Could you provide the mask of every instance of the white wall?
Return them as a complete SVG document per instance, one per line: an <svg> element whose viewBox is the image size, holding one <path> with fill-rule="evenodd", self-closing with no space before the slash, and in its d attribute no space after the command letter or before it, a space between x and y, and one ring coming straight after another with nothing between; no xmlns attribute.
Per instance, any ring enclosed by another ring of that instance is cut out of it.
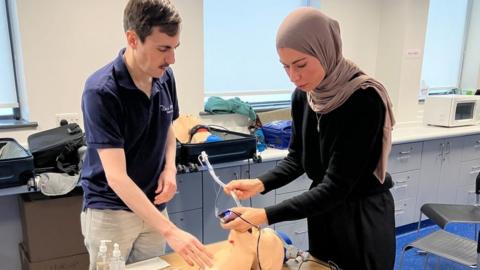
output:
<svg viewBox="0 0 480 270"><path fill-rule="evenodd" d="M423 52L428 14L428 0L405 0L401 1L393 0L382 1L379 46L377 65L377 78L384 83L391 96L395 112L397 123L419 122L418 115L420 108L418 101L418 97L420 86L421 71L423 56ZM419 51L418 56L412 57L406 55L409 50Z"/></svg>
<svg viewBox="0 0 480 270"><path fill-rule="evenodd" d="M463 89L480 89L480 55L479 51L480 45L480 1L474 0L472 3L471 15L471 19L468 31L468 37L466 46L465 50L464 61L462 70L461 87Z"/></svg>
<svg viewBox="0 0 480 270"><path fill-rule="evenodd" d="M56 113L80 113L80 99L85 79L94 71L113 59L121 48L125 46L122 25L122 15L126 0L85 0L81 1L67 0L45 0L39 1L17 0L21 47L23 55L25 84L29 120L39 122L39 128L32 129L0 131L1 137L14 137L24 143L29 134L55 126ZM394 102L398 121L411 121L416 119L418 86L420 79L421 59L409 60L402 58L405 48L423 48L428 0L361 0L322 0L320 6L325 13L339 21L342 33L344 55L355 62L368 73L378 78L385 83ZM177 63L173 66L176 75L181 113L196 114L203 109L203 6L200 0L174 0L184 20L181 37L181 45L177 52Z"/></svg>
<svg viewBox="0 0 480 270"><path fill-rule="evenodd" d="M320 9L326 14L339 22L341 32L343 49L343 55L357 64L363 71L372 76L376 76L376 66L381 14L381 3L383 0L320 0Z"/></svg>
<svg viewBox="0 0 480 270"><path fill-rule="evenodd" d="M80 102L85 80L93 72L114 59L125 44L122 21L126 0L84 0L80 1L70 0L44 0L40 1L16 0L17 6L25 82L24 92L28 98L27 103L29 120L40 123L37 129L29 129L0 131L1 137L13 137L24 143L28 135L34 132L54 127L56 123L56 113L81 113ZM182 112L199 112L203 107L200 101L203 97L203 35L202 2L195 0L174 0L183 18L181 45L177 52L177 63L173 66L176 75L179 99Z"/></svg>

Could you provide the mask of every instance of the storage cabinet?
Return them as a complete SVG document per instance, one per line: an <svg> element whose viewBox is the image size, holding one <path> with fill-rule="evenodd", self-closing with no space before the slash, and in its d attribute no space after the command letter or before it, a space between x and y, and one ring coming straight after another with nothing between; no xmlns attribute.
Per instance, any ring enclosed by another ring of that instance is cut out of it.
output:
<svg viewBox="0 0 480 270"><path fill-rule="evenodd" d="M417 168L416 170L393 174L391 175L394 185L391 190L395 203L395 222L396 226L400 226L418 221L418 212L416 206L416 200L418 192L418 188L420 171Z"/></svg>
<svg viewBox="0 0 480 270"><path fill-rule="evenodd" d="M188 232L196 237L202 242L203 229L202 231L202 209L195 209L191 210L174 213L169 215L170 220L179 228ZM167 253L172 252L172 249L167 245L166 251Z"/></svg>
<svg viewBox="0 0 480 270"><path fill-rule="evenodd" d="M416 200L418 192L418 188L420 171L420 165L422 150L422 143L406 143L406 144L393 145L389 158L388 171L391 174L394 185L391 190L395 203L395 222L396 226L400 226L414 222L418 219L416 207Z"/></svg>
<svg viewBox="0 0 480 270"><path fill-rule="evenodd" d="M308 236L307 219L302 219L300 220L286 221L275 224L275 230L283 232L287 234L292 241L293 245L303 250L308 250ZM285 193L276 193L276 202L279 203L285 200L298 195L299 195L307 190L300 191ZM301 186L304 182L304 178L301 178L307 176L301 176L288 185L296 185ZM278 192L281 189L277 189Z"/></svg>
<svg viewBox="0 0 480 270"><path fill-rule="evenodd" d="M173 198L167 205L168 213L175 213L188 210L197 209L202 209L202 202L203 198L201 190L202 190L202 172L197 172L195 173L181 174L177 175L177 190L176 194Z"/></svg>
<svg viewBox="0 0 480 270"><path fill-rule="evenodd" d="M253 179L272 169L276 166L276 161L269 161L271 162L259 163L255 163L248 165L242 166L242 171L241 178L246 179ZM264 208L275 204L275 191L271 191L262 195L258 195L251 198L251 203L252 207L259 208Z"/></svg>
<svg viewBox="0 0 480 270"><path fill-rule="evenodd" d="M462 162L460 169L459 184L456 190L456 203L463 204L471 204L475 203L475 184L477 175L480 173L480 158L475 160Z"/></svg>
<svg viewBox="0 0 480 270"><path fill-rule="evenodd" d="M476 202L475 187L476 179L480 172L480 135L472 135L464 137L464 141L462 154L461 161L459 183L456 194L456 203L465 204L472 204Z"/></svg>
<svg viewBox="0 0 480 270"><path fill-rule="evenodd" d="M461 153L463 146L463 142L464 138L459 137L454 138L433 140L424 142L422 155L420 183L419 188L419 196L417 196L417 212L424 203L455 203L456 199L456 191L459 184L459 180Z"/></svg>
<svg viewBox="0 0 480 270"><path fill-rule="evenodd" d="M201 241L203 241L203 233L202 226L203 222L202 211L202 206L203 196L201 191L202 189L202 174L200 171L195 173L181 174L177 175L177 191L175 196L167 205L167 212L168 210L170 220L178 227L183 230L187 231L196 237ZM173 252L167 244L166 252Z"/></svg>

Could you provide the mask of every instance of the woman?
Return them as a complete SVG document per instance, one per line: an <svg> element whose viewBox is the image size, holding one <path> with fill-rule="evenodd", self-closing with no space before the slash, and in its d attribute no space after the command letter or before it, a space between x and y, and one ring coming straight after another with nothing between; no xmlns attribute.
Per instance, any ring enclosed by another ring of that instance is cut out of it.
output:
<svg viewBox="0 0 480 270"><path fill-rule="evenodd" d="M278 55L290 79L296 86L292 99L292 136L287 157L274 169L255 179L233 181L224 188L227 193L234 191L241 200L284 186L304 173L312 180L311 188L305 193L264 209L252 208L236 208L244 219L258 225L305 218L308 220L310 253L321 260L334 262L343 269L392 269L395 255L394 214L394 203L389 188L393 187L390 177L386 177L386 167L391 145L391 132L394 121L391 105L387 92L381 83L363 73L357 66L342 56L339 23L313 8L301 8L288 15L279 28L276 41ZM246 230L251 226L238 218L222 226L227 229Z"/></svg>

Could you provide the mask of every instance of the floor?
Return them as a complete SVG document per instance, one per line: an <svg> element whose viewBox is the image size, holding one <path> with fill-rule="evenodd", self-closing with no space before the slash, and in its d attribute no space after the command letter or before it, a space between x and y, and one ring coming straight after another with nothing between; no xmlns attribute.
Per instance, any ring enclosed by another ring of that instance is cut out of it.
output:
<svg viewBox="0 0 480 270"><path fill-rule="evenodd" d="M465 269L472 269L453 262L431 255L425 268L424 265L426 256L418 252L414 249L411 249L406 252L404 258L402 268L399 267L399 264L403 248L406 244L416 240L418 237L426 235L438 229L434 224L421 229L418 234L416 228L415 230L397 235L397 242L396 255L395 270L428 269L450 270ZM475 226L466 224L451 224L447 226L447 231L472 239L474 239L475 231Z"/></svg>

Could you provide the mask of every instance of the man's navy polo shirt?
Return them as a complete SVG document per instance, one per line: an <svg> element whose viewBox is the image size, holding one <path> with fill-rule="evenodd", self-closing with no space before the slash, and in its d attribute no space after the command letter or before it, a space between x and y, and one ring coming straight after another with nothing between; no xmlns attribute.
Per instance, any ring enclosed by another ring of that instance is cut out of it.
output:
<svg viewBox="0 0 480 270"><path fill-rule="evenodd" d="M167 135L171 122L177 118L179 114L175 82L172 70L168 68L161 78L153 80L151 98L136 87L128 71L123 59L124 48L115 60L97 71L87 79L82 98L82 107L87 145L88 146L81 174L81 184L84 191L84 208L107 209L129 209L108 185L104 171L97 150L101 148L123 148L125 152L127 174L147 196L152 203L155 196L159 176L164 166ZM165 208L164 204L157 207L161 210Z"/></svg>

